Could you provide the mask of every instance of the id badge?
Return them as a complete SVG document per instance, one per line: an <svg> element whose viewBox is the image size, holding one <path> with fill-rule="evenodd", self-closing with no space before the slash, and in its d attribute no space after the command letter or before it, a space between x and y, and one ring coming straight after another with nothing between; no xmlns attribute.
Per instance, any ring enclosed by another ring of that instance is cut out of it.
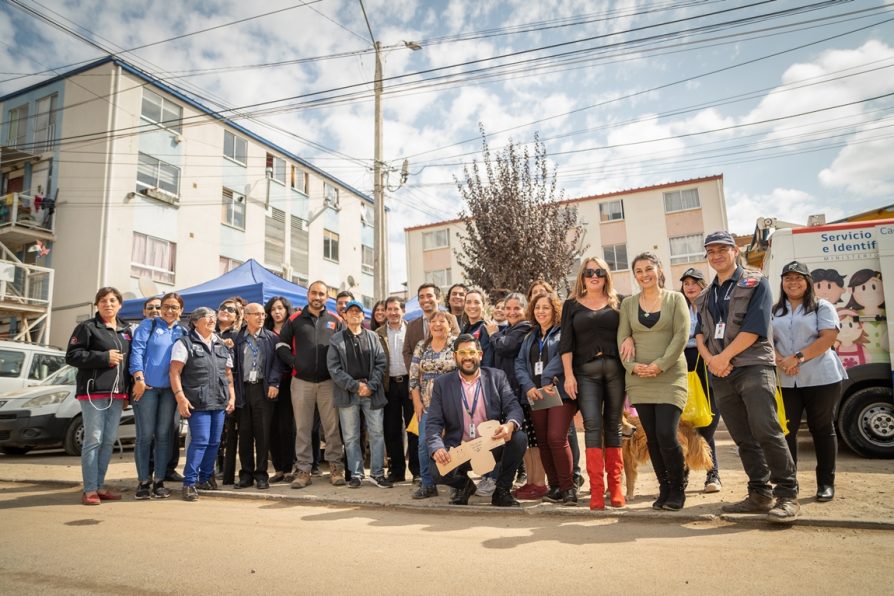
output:
<svg viewBox="0 0 894 596"><path fill-rule="evenodd" d="M258 379L258 371L256 370L251 370L249 374L249 382L252 383L256 383Z"/></svg>
<svg viewBox="0 0 894 596"><path fill-rule="evenodd" d="M476 438L476 428L474 424L475 423L470 423L469 428L469 435L470 439L472 439Z"/></svg>
<svg viewBox="0 0 894 596"><path fill-rule="evenodd" d="M721 322L716 324L714 338L717 339L723 339L725 332L725 322Z"/></svg>
<svg viewBox="0 0 894 596"><path fill-rule="evenodd" d="M542 375L543 371L543 362L541 361L537 361L534 365L534 374L540 376L538 375Z"/></svg>

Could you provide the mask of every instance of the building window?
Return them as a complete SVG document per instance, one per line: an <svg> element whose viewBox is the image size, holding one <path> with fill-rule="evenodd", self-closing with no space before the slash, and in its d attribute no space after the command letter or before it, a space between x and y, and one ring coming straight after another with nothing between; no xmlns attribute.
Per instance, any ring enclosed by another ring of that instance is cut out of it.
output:
<svg viewBox="0 0 894 596"><path fill-rule="evenodd" d="M437 231L424 232L422 237L423 241L423 250L430 250L449 247L449 230L447 229L435 230Z"/></svg>
<svg viewBox="0 0 894 596"><path fill-rule="evenodd" d="M372 247L362 245L362 272L373 276L374 270L374 251Z"/></svg>
<svg viewBox="0 0 894 596"><path fill-rule="evenodd" d="M230 189L223 188L222 193L222 223L243 230L245 229L245 225L246 203L245 196Z"/></svg>
<svg viewBox="0 0 894 596"><path fill-rule="evenodd" d="M180 169L149 155L143 153L139 153L138 158L138 166L136 187L137 191L141 191L152 188L157 188L171 194L175 197L179 195L179 185Z"/></svg>
<svg viewBox="0 0 894 596"><path fill-rule="evenodd" d="M16 147L25 145L27 138L28 105L26 104L8 111L8 132L6 144L11 147Z"/></svg>
<svg viewBox="0 0 894 596"><path fill-rule="evenodd" d="M301 218L295 216L291 216L290 227L290 261L293 271L293 276L303 277L306 283L306 278L309 274L309 234L308 230L309 226L307 221Z"/></svg>
<svg viewBox="0 0 894 596"><path fill-rule="evenodd" d="M224 156L242 165L246 165L247 161L247 141L239 137L228 131L224 131Z"/></svg>
<svg viewBox="0 0 894 596"><path fill-rule="evenodd" d="M370 228L374 227L374 218L375 216L373 206L367 203L363 203L361 206L361 224Z"/></svg>
<svg viewBox="0 0 894 596"><path fill-rule="evenodd" d="M219 270L220 276L238 267L243 264L243 261L236 260L228 257L220 256L219 261Z"/></svg>
<svg viewBox="0 0 894 596"><path fill-rule="evenodd" d="M307 195L309 194L309 173L304 171L293 165L291 168L291 188Z"/></svg>
<svg viewBox="0 0 894 596"><path fill-rule="evenodd" d="M442 294L446 295L446 292L452 284L452 279L451 268L450 268L428 271L424 273L424 279L426 283L433 283L441 289Z"/></svg>
<svg viewBox="0 0 894 596"><path fill-rule="evenodd" d="M159 94L144 87L142 99L141 117L150 122L154 123L178 133L181 133L182 117L182 108L178 105L163 97Z"/></svg>
<svg viewBox="0 0 894 596"><path fill-rule="evenodd" d="M324 197L325 203L327 207L335 208L339 208L339 189L331 184L324 183Z"/></svg>
<svg viewBox="0 0 894 596"><path fill-rule="evenodd" d="M687 263L698 261L703 261L705 253L702 234L691 235L669 238L671 258L670 260L671 264Z"/></svg>
<svg viewBox="0 0 894 596"><path fill-rule="evenodd" d="M271 208L271 214L266 217L265 226L265 246L264 259L266 264L279 268L284 261L285 249L285 225L286 219L285 212L275 208Z"/></svg>
<svg viewBox="0 0 894 596"><path fill-rule="evenodd" d="M630 267L628 265L626 244L617 244L615 245L603 246L604 259L612 272L626 270Z"/></svg>
<svg viewBox="0 0 894 596"><path fill-rule="evenodd" d="M664 193L664 203L666 213L699 208L700 204L698 192L697 188L683 190Z"/></svg>
<svg viewBox="0 0 894 596"><path fill-rule="evenodd" d="M45 151L51 149L55 143L56 135L55 127L57 103L57 95L53 94L37 100L37 111L35 119L34 142L34 148L36 152Z"/></svg>
<svg viewBox="0 0 894 596"><path fill-rule="evenodd" d="M132 251L131 276L136 277L149 277L155 281L167 284L175 284L176 244L162 239L135 232L133 236Z"/></svg>
<svg viewBox="0 0 894 596"><path fill-rule="evenodd" d="M323 236L324 236L323 257L328 260L338 262L339 260L339 235L329 230L324 229Z"/></svg>
<svg viewBox="0 0 894 596"><path fill-rule="evenodd" d="M267 153L266 162L266 166L273 180L285 185L286 181L286 161Z"/></svg>
<svg viewBox="0 0 894 596"><path fill-rule="evenodd" d="M615 221L624 219L623 200L616 200L601 203L599 204L600 216L600 221L603 222Z"/></svg>

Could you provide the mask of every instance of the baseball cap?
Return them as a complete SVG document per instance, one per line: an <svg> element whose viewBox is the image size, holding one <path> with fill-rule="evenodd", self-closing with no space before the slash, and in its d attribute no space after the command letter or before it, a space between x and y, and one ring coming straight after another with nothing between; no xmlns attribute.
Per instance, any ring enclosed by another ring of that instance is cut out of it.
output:
<svg viewBox="0 0 894 596"><path fill-rule="evenodd" d="M736 244L731 234L726 231L716 231L709 234L705 237L704 246L707 246L711 244L722 244L735 247Z"/></svg>
<svg viewBox="0 0 894 596"><path fill-rule="evenodd" d="M681 281L688 277L697 280L704 280L704 275L700 269L694 268L690 268L685 271L680 278L680 282Z"/></svg>
<svg viewBox="0 0 894 596"><path fill-rule="evenodd" d="M361 302L354 300L350 300L352 301L347 302L344 307L344 312L347 312L350 308L354 307L358 308L362 313L364 310L364 308Z"/></svg>
<svg viewBox="0 0 894 596"><path fill-rule="evenodd" d="M793 272L806 276L810 275L808 268L804 264L797 261L792 261L784 266L781 273L782 277L788 273Z"/></svg>

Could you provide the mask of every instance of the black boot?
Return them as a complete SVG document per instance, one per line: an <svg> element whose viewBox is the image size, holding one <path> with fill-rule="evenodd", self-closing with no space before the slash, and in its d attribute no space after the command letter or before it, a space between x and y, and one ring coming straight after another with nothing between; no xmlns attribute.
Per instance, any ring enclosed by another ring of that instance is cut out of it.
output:
<svg viewBox="0 0 894 596"><path fill-rule="evenodd" d="M685 502L685 470L679 467L668 473L668 481L669 487L667 497L662 509L676 511L682 509Z"/></svg>
<svg viewBox="0 0 894 596"><path fill-rule="evenodd" d="M656 474L659 484L659 491L658 498L653 502L652 507L655 510L659 510L663 509L668 498L669 494L669 482L666 474Z"/></svg>

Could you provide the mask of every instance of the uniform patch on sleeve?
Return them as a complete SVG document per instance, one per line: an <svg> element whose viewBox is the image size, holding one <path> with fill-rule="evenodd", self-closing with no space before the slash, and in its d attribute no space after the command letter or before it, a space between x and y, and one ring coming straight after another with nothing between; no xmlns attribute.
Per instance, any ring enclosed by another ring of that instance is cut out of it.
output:
<svg viewBox="0 0 894 596"><path fill-rule="evenodd" d="M737 286L747 288L752 288L756 287L759 283L759 279L755 277L743 277L738 281Z"/></svg>
<svg viewBox="0 0 894 596"><path fill-rule="evenodd" d="M327 329L334 330L336 326L335 323L336 322L331 321L326 324Z"/></svg>
<svg viewBox="0 0 894 596"><path fill-rule="evenodd" d="M70 345L75 345L78 343L78 339L76 336L72 336L70 340Z"/></svg>

